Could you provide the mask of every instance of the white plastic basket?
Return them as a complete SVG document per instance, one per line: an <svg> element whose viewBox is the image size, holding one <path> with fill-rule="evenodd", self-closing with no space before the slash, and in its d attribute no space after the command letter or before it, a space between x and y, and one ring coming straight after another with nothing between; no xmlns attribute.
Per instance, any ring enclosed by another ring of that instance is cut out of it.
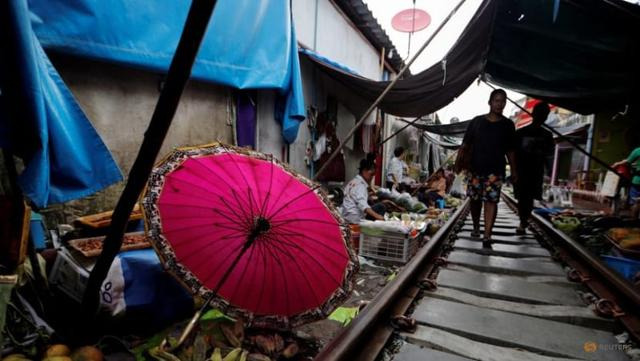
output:
<svg viewBox="0 0 640 361"><path fill-rule="evenodd" d="M419 247L420 236L412 237L407 234L385 232L385 233L373 235L362 232L360 236L359 255L370 258L401 263L406 263L415 254Z"/></svg>

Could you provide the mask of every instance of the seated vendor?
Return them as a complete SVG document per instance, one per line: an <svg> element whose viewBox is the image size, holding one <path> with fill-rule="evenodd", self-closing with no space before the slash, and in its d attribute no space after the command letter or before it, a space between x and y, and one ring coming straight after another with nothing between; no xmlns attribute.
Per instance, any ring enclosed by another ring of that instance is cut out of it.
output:
<svg viewBox="0 0 640 361"><path fill-rule="evenodd" d="M438 169L432 178L427 182L426 186L422 190L418 192L418 199L429 206L434 206L437 200L443 199L446 193L447 185L447 180L443 169Z"/></svg>
<svg viewBox="0 0 640 361"><path fill-rule="evenodd" d="M346 221L351 224L359 224L361 220L365 219L378 220L384 220L383 216L386 210L385 204L379 203L372 206L369 205L369 194L368 190L369 184L375 172L375 166L373 162L366 159L361 159L359 169L359 174L346 185L344 189L344 197L342 214Z"/></svg>

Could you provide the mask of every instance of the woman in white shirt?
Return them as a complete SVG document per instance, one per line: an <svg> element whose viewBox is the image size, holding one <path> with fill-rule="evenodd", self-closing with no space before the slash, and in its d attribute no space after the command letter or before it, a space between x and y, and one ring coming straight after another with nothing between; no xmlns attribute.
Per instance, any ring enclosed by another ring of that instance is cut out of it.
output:
<svg viewBox="0 0 640 361"><path fill-rule="evenodd" d="M407 167L406 163L400 158L404 155L405 151L403 147L396 147L394 151L394 156L390 160L387 167L387 182L386 186L390 189L395 185L397 187L399 185L403 178L405 170Z"/></svg>

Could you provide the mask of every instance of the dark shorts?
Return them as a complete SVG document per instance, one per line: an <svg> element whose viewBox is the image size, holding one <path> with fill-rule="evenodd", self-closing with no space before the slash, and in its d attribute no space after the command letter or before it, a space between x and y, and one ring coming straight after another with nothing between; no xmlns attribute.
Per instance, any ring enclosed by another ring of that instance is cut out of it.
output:
<svg viewBox="0 0 640 361"><path fill-rule="evenodd" d="M487 176L471 176L467 184L467 196L473 201L479 201L497 203L499 202L501 189L503 181L502 177L493 175Z"/></svg>
<svg viewBox="0 0 640 361"><path fill-rule="evenodd" d="M639 202L640 200L640 185L638 185L632 184L629 191L629 203L634 204L632 203Z"/></svg>

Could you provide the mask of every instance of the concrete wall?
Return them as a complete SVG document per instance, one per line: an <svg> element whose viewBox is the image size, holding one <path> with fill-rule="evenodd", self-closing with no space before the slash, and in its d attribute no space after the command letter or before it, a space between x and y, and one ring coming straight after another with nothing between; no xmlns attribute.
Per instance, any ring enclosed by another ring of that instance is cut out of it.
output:
<svg viewBox="0 0 640 361"><path fill-rule="evenodd" d="M158 74L102 63L67 57L51 56L52 62L113 155L126 178L135 159L159 96L159 83L162 78ZM190 82L184 92L176 114L159 156L164 156L174 147L207 143L218 140L233 143L231 124L228 112L227 102L229 98L229 90L224 87L194 82ZM77 216L112 209L120 195L125 182L121 182L99 193L78 201L52 207L47 213L58 222L68 222Z"/></svg>
<svg viewBox="0 0 640 361"><path fill-rule="evenodd" d="M629 116L620 116L612 120L616 113L600 113L595 115L595 128L593 136L593 148L592 153L599 158L610 164L626 158L636 145L640 143L640 127L637 120ZM604 172L604 168L593 160L590 164L590 170L597 172Z"/></svg>

